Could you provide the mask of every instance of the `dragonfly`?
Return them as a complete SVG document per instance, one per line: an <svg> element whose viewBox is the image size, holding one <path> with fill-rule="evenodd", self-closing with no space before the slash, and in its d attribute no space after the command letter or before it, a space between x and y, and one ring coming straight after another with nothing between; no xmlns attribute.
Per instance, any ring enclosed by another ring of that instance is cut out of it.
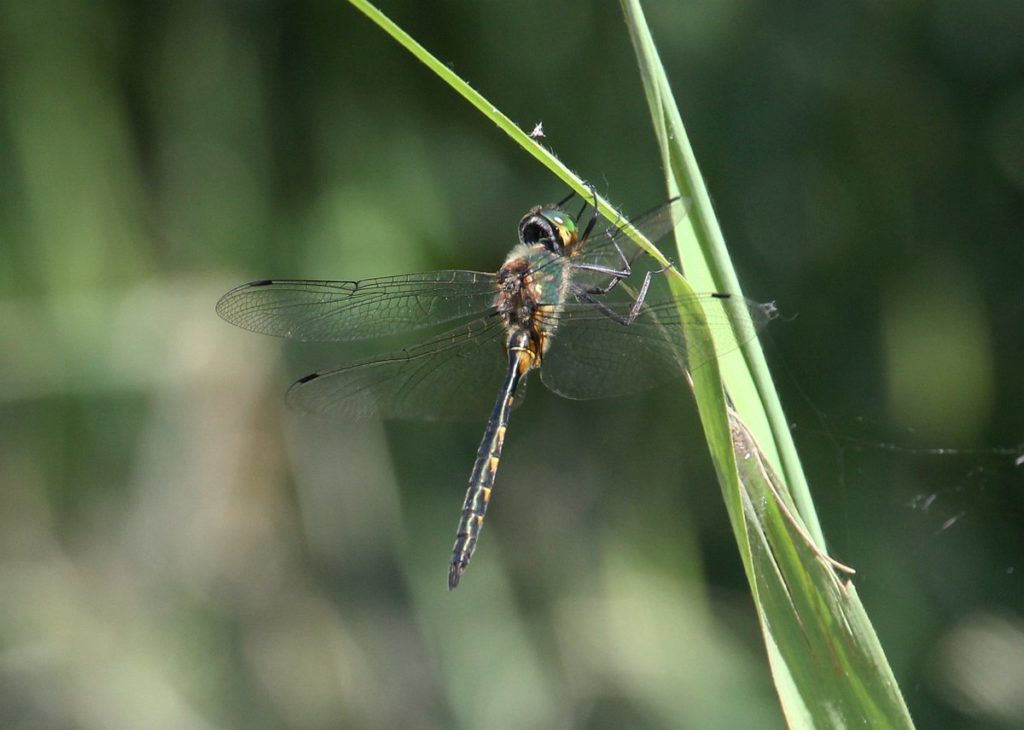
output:
<svg viewBox="0 0 1024 730"><path fill-rule="evenodd" d="M427 419L481 417L498 390L472 469L449 565L448 588L457 588L474 553L491 499L512 408L522 402L527 377L536 370L547 388L566 399L586 399L633 394L679 378L717 356L707 337L693 337L695 329L710 335L729 332L735 347L750 339L775 315L774 304L761 304L724 292L677 295L668 283L668 270L636 243L636 232L654 243L676 228L687 213L686 200L675 199L631 221L600 218L595 196L589 220L581 226L586 205L574 217L565 211L565 201L531 208L519 221L517 241L496 273L452 270L396 275L352 281L265 279L242 284L223 296L215 309L224 320L250 331L302 341L332 342L379 339L426 330L420 343L303 376L288 389L286 401L299 410L344 418Z"/></svg>

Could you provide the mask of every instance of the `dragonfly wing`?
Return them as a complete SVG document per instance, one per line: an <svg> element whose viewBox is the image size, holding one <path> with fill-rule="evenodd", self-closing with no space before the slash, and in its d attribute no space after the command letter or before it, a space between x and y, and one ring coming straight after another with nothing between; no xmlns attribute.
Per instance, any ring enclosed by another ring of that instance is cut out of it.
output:
<svg viewBox="0 0 1024 730"><path fill-rule="evenodd" d="M433 420L484 416L493 400L507 368L502 325L496 316L476 320L425 342L380 356L308 375L291 386L286 397L289 404L303 411L350 418L367 417Z"/></svg>
<svg viewBox="0 0 1024 730"><path fill-rule="evenodd" d="M492 307L497 290L494 274L452 270L347 281L263 280L242 285L225 294L217 304L217 313L227 321L250 331L306 341L337 341L367 339L400 333L479 315Z"/></svg>
<svg viewBox="0 0 1024 730"><path fill-rule="evenodd" d="M632 304L629 300L601 301L602 307L588 303L575 302L556 309L557 327L554 339L542 362L541 377L547 387L558 394L571 399L588 399L617 396L640 392L681 376L685 368L692 370L715 358L717 353L700 339L688 338L687 333L699 328L727 343L719 354L723 354L755 336L775 315L773 306L719 294L699 294L689 298L670 298L645 303L631 324L623 323L630 315ZM698 304L706 315L700 319L686 313ZM733 321L739 334L733 335Z"/></svg>

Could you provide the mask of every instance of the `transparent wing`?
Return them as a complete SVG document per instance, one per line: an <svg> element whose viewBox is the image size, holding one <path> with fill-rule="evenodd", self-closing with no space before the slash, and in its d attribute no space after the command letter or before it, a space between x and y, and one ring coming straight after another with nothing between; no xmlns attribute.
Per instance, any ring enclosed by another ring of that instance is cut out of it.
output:
<svg viewBox="0 0 1024 730"><path fill-rule="evenodd" d="M288 404L304 411L342 417L371 417L431 420L485 416L497 393L508 365L503 338L504 329L498 317L487 317L476 320L423 343L370 359L308 375L291 386L287 395Z"/></svg>
<svg viewBox="0 0 1024 730"><path fill-rule="evenodd" d="M603 308L587 303L576 302L558 307L548 316L557 319L556 335L541 364L541 377L546 386L557 394L573 399L587 399L625 395L643 391L681 376L684 368L692 370L754 337L776 315L774 304L763 304L724 294L699 294L684 301L679 297L646 302L631 325L622 323L629 317L632 304L630 300L600 301ZM717 355L686 336L696 328L703 329L730 343ZM691 319L682 305L700 304L706 313L706 321ZM727 310L731 310L739 333L734 335Z"/></svg>
<svg viewBox="0 0 1024 730"><path fill-rule="evenodd" d="M482 314L491 307L497 290L494 275L480 272L451 270L347 281L260 280L242 285L225 294L217 304L217 313L227 321L250 331L306 341L336 341L374 338L427 327Z"/></svg>

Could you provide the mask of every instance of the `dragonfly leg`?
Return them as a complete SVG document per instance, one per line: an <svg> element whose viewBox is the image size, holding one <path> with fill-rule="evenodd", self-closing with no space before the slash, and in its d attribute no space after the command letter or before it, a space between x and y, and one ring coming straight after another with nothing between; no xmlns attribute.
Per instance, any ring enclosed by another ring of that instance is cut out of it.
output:
<svg viewBox="0 0 1024 730"><path fill-rule="evenodd" d="M609 283L603 285L595 285L586 290L589 294L602 296L610 292L623 280L632 275L632 265L644 250L638 249L630 257L626 256L612 232L621 232L617 221L601 233L608 237L621 262L621 269L599 264L573 264L573 268L605 274L610 277ZM597 192L595 186L589 185L593 201L593 214L580 238L581 244L586 242L594 227L599 216ZM669 265L653 273L661 273L672 265Z"/></svg>
<svg viewBox="0 0 1024 730"><path fill-rule="evenodd" d="M581 242L585 242L591 233L596 223L599 216L598 199L596 187L591 184L587 187L589 187L593 201L592 210L593 208L593 213L585 229L579 239ZM582 216L582 208L580 213Z"/></svg>
<svg viewBox="0 0 1024 730"><path fill-rule="evenodd" d="M623 280L632 275L632 265L643 251L639 249L630 257L626 256L617 242L613 240L612 243L622 263L622 268L618 269L598 264L571 264L574 269L583 270L606 274L610 277L610 283L603 286L597 285L585 290L590 294L602 296L610 292ZM671 266L670 265L652 273L661 273Z"/></svg>
<svg viewBox="0 0 1024 730"><path fill-rule="evenodd" d="M621 262L621 269L599 264L572 264L572 268L606 274L611 278L607 285L596 285L585 290L590 294L602 296L610 292L623 280L632 275L632 265L644 251L639 248L628 258L611 233L612 229L619 231L618 227L612 226L603 233L608 236ZM652 273L661 273L671 267L671 263L665 267ZM592 219L587 229L588 233L595 220ZM585 233L582 240L586 240L586 233Z"/></svg>
<svg viewBox="0 0 1024 730"><path fill-rule="evenodd" d="M613 287L620 279L616 278L613 284L608 287L604 292L598 292L580 287L574 288L573 293L581 303L589 304L600 312L614 321L625 326L632 325L638 316L644 304L653 277L666 271L673 265L670 263L661 269L646 272L640 289L628 315L624 316L613 310L601 300L595 297L595 293L605 293Z"/></svg>
<svg viewBox="0 0 1024 730"><path fill-rule="evenodd" d="M555 204L555 208L560 208L563 206L574 197L575 197L576 193L575 191L570 191L570 193L562 199Z"/></svg>
<svg viewBox="0 0 1024 730"><path fill-rule="evenodd" d="M568 195L555 204L555 208L562 208L566 203L574 198L578 194L574 191L571 191ZM573 218L578 227L581 217L587 206L587 202L585 198L582 198L582 204L579 212ZM592 195L596 202L596 192L594 187L592 184L587 186L592 190Z"/></svg>
<svg viewBox="0 0 1024 730"><path fill-rule="evenodd" d="M611 267L598 264L572 264L572 269L589 271L608 275L610 278L610 283L603 285L596 285L587 289L587 293L603 296L612 290L621 281L632 275L631 261L628 260L621 251L616 242L615 246L623 262L624 268L620 270Z"/></svg>

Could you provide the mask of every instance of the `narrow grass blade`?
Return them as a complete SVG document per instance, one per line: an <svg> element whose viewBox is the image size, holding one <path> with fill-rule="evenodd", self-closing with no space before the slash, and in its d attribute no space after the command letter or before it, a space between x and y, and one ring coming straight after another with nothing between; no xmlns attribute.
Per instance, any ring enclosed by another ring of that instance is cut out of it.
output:
<svg viewBox="0 0 1024 730"><path fill-rule="evenodd" d="M692 373L694 393L756 605L782 709L791 727L912 727L912 721L876 635L851 583L841 583L836 574L837 565L824 555L824 542L799 460L757 339L742 346L740 355L709 363ZM679 236L679 255L689 282L699 288L742 293L678 111L638 0L622 0L665 166L669 195L684 194L695 200L686 232Z"/></svg>

